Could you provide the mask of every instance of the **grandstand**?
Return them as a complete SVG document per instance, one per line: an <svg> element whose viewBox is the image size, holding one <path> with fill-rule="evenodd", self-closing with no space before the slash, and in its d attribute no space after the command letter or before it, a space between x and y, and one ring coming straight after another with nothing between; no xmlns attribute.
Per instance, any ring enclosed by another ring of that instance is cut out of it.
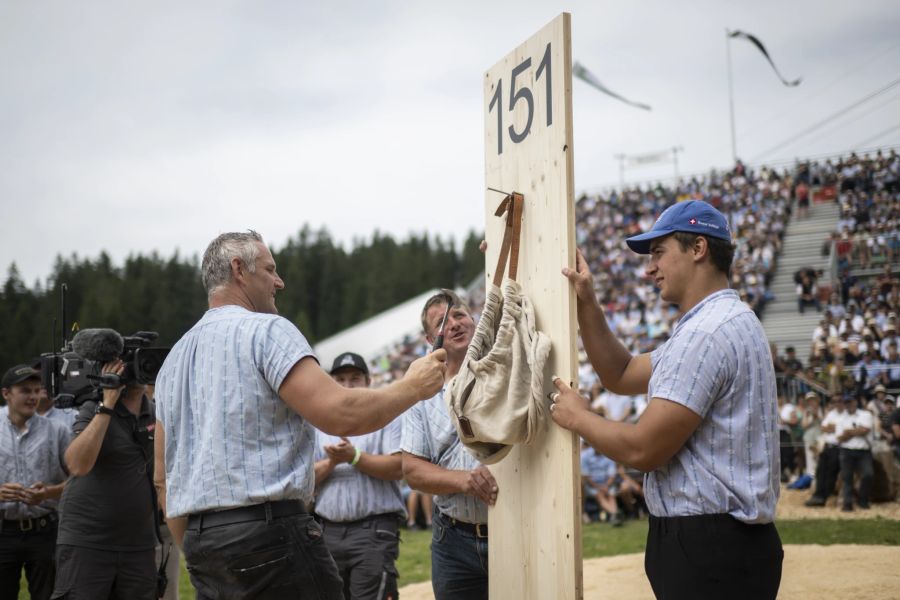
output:
<svg viewBox="0 0 900 600"><path fill-rule="evenodd" d="M770 287L773 299L767 308L763 323L766 335L780 352L789 347L796 347L799 360L807 362L810 351L810 336L822 317L817 310L808 310L799 315L794 274L804 268L824 273L817 286L828 291L834 283L830 265L830 253L822 255L823 242L838 224L839 208L834 202L814 203L809 212L809 217L803 220L793 219L787 227L782 254L779 258L779 267Z"/></svg>
<svg viewBox="0 0 900 600"><path fill-rule="evenodd" d="M796 376L779 371L780 359L776 357L777 376L801 382L788 390L792 400L799 391L814 389L824 394L835 388L828 372L839 355L846 369L858 362L860 346L887 343L889 322L896 324L900 246L900 206L898 202L900 159L893 147L858 155L852 153L801 161L775 168L763 165L751 169L739 162L731 170L686 177L665 185L658 183L584 195L577 199L576 230L578 246L584 250L595 276L598 295L617 334L633 352L647 352L666 340L678 317L676 308L663 304L643 274L644 258L627 250L623 238L649 228L663 209L675 202L691 199L705 200L725 213L731 224L736 248L731 284L760 317L780 356L788 345L795 347L801 364L813 363L813 372ZM407 302L410 326L391 326L397 309L367 320L365 337L378 336L363 346L378 380L385 383L404 371L409 362L428 348L419 332L414 331L419 318L414 305L424 303L424 296ZM849 304L861 312L848 333L812 339L827 308L845 314ZM815 278L816 297L822 312L812 304L799 313L796 276L805 269ZM600 392L592 369L583 368L581 384L585 391ZM478 279L469 294L477 313L483 296L483 277ZM335 337L348 343L353 338L341 333L318 344L317 349L331 354ZM870 331L872 340L867 342L862 330ZM832 291L841 302L832 305Z"/></svg>

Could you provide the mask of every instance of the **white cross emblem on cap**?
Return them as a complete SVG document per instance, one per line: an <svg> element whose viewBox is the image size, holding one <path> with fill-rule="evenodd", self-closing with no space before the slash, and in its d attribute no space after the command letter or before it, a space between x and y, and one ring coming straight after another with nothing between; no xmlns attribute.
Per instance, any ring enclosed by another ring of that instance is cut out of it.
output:
<svg viewBox="0 0 900 600"><path fill-rule="evenodd" d="M346 355L342 360L340 364L342 365L340 366L351 365L355 365L353 358L351 355Z"/></svg>

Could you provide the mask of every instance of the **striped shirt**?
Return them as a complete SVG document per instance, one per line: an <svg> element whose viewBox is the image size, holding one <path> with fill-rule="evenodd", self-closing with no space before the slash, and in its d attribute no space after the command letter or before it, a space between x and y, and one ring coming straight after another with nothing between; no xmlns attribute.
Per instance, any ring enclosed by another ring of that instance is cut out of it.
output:
<svg viewBox="0 0 900 600"><path fill-rule="evenodd" d="M329 521L340 522L354 521L371 516L392 513L406 517L406 510L398 481L385 481L365 474L347 463L337 464L327 479L322 482L316 496L316 513ZM348 437L352 445L363 453L375 455L390 455L400 453L401 429L401 420L395 419L383 429L365 435ZM317 430L315 460L327 459L323 446L339 444L342 438L329 435Z"/></svg>
<svg viewBox="0 0 900 600"><path fill-rule="evenodd" d="M58 408L55 406L51 406L42 416L55 422L59 423L70 432L71 432L77 416L78 416L78 411L73 408Z"/></svg>
<svg viewBox="0 0 900 600"><path fill-rule="evenodd" d="M71 437L71 432L57 423L36 414L26 421L25 430L19 430L9 419L5 412L0 418L0 483L18 483L27 488L39 482L47 486L59 484L67 479L68 474L64 461L64 454ZM13 520L40 517L57 511L59 501L55 499L47 499L34 507L20 502L0 502L0 511L3 519Z"/></svg>
<svg viewBox="0 0 900 600"><path fill-rule="evenodd" d="M645 498L651 514L664 517L727 513L739 520L750 523L772 522L779 493L779 446L775 376L768 343L759 320L734 290L726 289L709 295L680 319L671 338L651 354L652 371L647 397L665 399L685 406L703 418L701 424L681 449L668 463L645 476Z"/></svg>
<svg viewBox="0 0 900 600"><path fill-rule="evenodd" d="M448 470L474 470L482 464L470 454L460 442L455 425L452 421L444 397L446 386L438 394L428 400L417 403L403 415L403 427L401 449ZM434 504L440 512L450 517L469 523L487 523L487 505L474 497L459 493L446 495L434 495Z"/></svg>
<svg viewBox="0 0 900 600"><path fill-rule="evenodd" d="M610 478L616 475L616 463L604 455L597 452L594 448L589 447L582 450L580 460L582 476L585 476L596 484L605 485Z"/></svg>
<svg viewBox="0 0 900 600"><path fill-rule="evenodd" d="M288 499L311 500L314 486L313 459L315 432L311 425L282 401L277 392L291 368L303 358L315 355L299 329L278 315L251 312L239 306L230 305L209 310L201 319L171 350L156 380L156 414L164 429L168 517L176 517L208 510L222 509Z"/></svg>

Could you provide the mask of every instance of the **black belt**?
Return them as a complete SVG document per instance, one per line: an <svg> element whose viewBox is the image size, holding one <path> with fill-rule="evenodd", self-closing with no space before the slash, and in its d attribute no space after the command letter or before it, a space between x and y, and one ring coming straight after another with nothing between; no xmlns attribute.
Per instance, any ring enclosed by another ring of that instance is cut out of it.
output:
<svg viewBox="0 0 900 600"><path fill-rule="evenodd" d="M6 533L29 533L42 531L55 526L58 518L55 512L38 517L12 520L2 519L2 531Z"/></svg>
<svg viewBox="0 0 900 600"><path fill-rule="evenodd" d="M197 530L233 524L263 520L268 521L278 518L307 513L306 507L301 500L283 500L217 511L206 511L189 515L186 529Z"/></svg>
<svg viewBox="0 0 900 600"><path fill-rule="evenodd" d="M445 514L438 512L439 516L444 523L453 528L462 531L479 538L488 538L488 524L477 524L465 522L451 517Z"/></svg>
<svg viewBox="0 0 900 600"><path fill-rule="evenodd" d="M352 521L332 521L321 516L322 515L316 515L320 522L331 527L360 528L370 528L380 523L386 523L394 525L398 525L402 517L396 513L382 513L384 514L373 515Z"/></svg>

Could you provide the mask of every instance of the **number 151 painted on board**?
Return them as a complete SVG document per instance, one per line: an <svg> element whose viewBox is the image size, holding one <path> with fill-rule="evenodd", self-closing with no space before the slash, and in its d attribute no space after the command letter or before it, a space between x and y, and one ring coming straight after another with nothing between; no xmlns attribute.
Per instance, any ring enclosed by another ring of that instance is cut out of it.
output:
<svg viewBox="0 0 900 600"><path fill-rule="evenodd" d="M534 97L531 89L525 85L516 90L516 78L531 66L533 60L529 57L514 68L511 73L510 92L508 111L513 112L515 105L521 100L525 101L527 108L527 119L522 132L517 132L512 124L508 128L508 133L512 142L517 144L522 142L530 133L534 115ZM546 126L552 125L552 88L551 65L551 44L548 43L535 75L535 83L544 75L546 91ZM489 104L488 113L492 113L496 104L497 108L497 154L503 154L503 125L502 92L503 82L502 77L497 83L495 91Z"/></svg>

